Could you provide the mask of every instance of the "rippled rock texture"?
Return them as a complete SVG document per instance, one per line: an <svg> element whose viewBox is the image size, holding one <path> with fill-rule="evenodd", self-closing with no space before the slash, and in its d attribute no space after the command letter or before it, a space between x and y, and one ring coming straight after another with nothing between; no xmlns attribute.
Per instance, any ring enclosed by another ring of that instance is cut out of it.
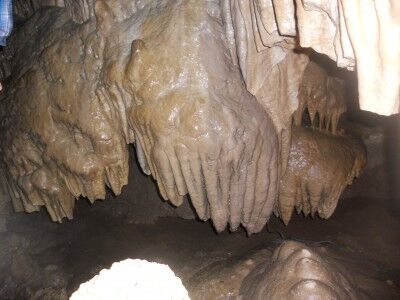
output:
<svg viewBox="0 0 400 300"><path fill-rule="evenodd" d="M296 126L293 130L293 135L287 170L281 180L279 192L278 207L278 213L286 225L288 223L295 208L298 213L303 212L305 216L311 215L313 218L316 213L323 218L329 218L333 213L337 205L339 198L346 186L352 183L354 178L357 177L364 168L366 164L366 151L362 142L347 136L337 136L327 133L318 132L311 129Z"/></svg>
<svg viewBox="0 0 400 300"><path fill-rule="evenodd" d="M70 300L76 300L96 299L103 300L114 299L118 300L129 299L165 299L190 300L188 293L181 281L167 265L138 259L127 259L119 262L115 262L109 269L103 269L98 274L88 281L80 285L79 289L72 294Z"/></svg>
<svg viewBox="0 0 400 300"><path fill-rule="evenodd" d="M271 261L260 270L253 272L244 282L242 289L242 293L245 299L272 299L270 300L287 299L361 299L365 297L359 293L358 288L353 279L338 262L331 258L328 253L322 252L295 241L286 241L279 246L274 252Z"/></svg>
<svg viewBox="0 0 400 300"><path fill-rule="evenodd" d="M251 233L262 228L272 211L276 199L279 166L277 137L272 122L255 98L247 91L238 69L231 60L225 40L217 2L177 1L151 1L140 6L141 1L97 1L95 8L96 17L80 25L71 21L61 8L43 11L40 18L28 20L20 31L22 45L15 49L12 64L14 72L4 101L2 132L2 153L15 210L32 212L45 205L54 221L72 217L75 198L83 195L92 201L105 198L105 184L118 195L127 183L128 167L127 143L135 143L139 163L145 173L150 174L156 179L161 195L176 205L180 205L184 195L188 193L200 218L205 220L211 217L217 230L223 230L229 221L232 230L243 224ZM24 39L27 33L33 36L28 40Z"/></svg>
<svg viewBox="0 0 400 300"><path fill-rule="evenodd" d="M312 128L317 128L320 130L328 131L333 134L337 134L339 120L342 114L347 111L345 85L343 80L335 77L328 76L325 70L317 64L311 61L306 68L300 85L298 97L299 99L299 106L293 116L294 124L297 126L305 125L303 118L306 111L309 117Z"/></svg>
<svg viewBox="0 0 400 300"><path fill-rule="evenodd" d="M396 0L373 0L369 1L359 0L352 1L336 0L241 0L224 0L232 15L232 19L237 31L236 35L240 41L248 40L239 49L240 54L244 54L243 59L252 60L255 55L245 55L249 50L250 37L256 44L258 49L278 45L285 48L298 44L305 49L309 47L320 53L325 54L337 62L338 66L353 70L356 65L359 84L360 105L362 109L385 115L399 113L400 95L400 2Z"/></svg>
<svg viewBox="0 0 400 300"><path fill-rule="evenodd" d="M105 198L107 187L118 195L128 180L128 144L134 144L142 171L155 179L162 197L177 206L181 204L188 193L199 218L206 221L211 218L217 231L223 231L228 225L234 231L241 225L250 233L261 231L276 207L280 180L292 170L286 171L287 162L299 158L289 158L292 119L299 103L299 89L301 82L309 82L308 73L302 78L310 58L297 52L293 38L284 38L265 27L268 15L258 14L262 1L247 1L97 0L65 1L17 3L17 14L26 19L10 39L10 45L2 52L7 62L2 68L7 83L6 91L1 100L0 151L2 162L15 210L33 212L45 205L53 221L72 218L75 200L82 195L92 201ZM335 80L323 77L323 96L317 105L325 105L319 112L327 111L326 127L335 133L337 121L343 109ZM352 153L338 153L344 164L339 167L341 173L348 174L354 163ZM340 193L334 182L326 182L323 191L332 190L336 200ZM317 166L336 159L328 153L312 162ZM341 188L350 181L343 174L338 180ZM319 169L330 172L325 165ZM303 92L308 98L311 92Z"/></svg>

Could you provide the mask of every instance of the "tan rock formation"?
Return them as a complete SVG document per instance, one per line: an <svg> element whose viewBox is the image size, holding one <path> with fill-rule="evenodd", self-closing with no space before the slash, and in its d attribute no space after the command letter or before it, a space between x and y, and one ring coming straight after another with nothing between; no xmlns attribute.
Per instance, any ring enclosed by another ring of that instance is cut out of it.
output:
<svg viewBox="0 0 400 300"><path fill-rule="evenodd" d="M288 119L286 114L287 110L279 110L280 107L291 103L290 108L295 110L296 106L292 97L276 102L281 104L271 104L259 85L260 81L275 82L261 70L265 70L265 66L272 71L290 53L282 48L290 49L296 46L306 48L310 47L319 52L327 55L337 62L338 66L353 70L357 64L359 84L360 105L362 109L386 115L399 112L400 94L400 4L395 0L346 1L340 0L325 0L321 1L311 0L286 0L282 1L272 0L221 0L228 39L231 45L231 53L239 62L249 90L254 94L260 93L257 98L267 103L267 107L277 109L282 116L273 120L276 125ZM16 0L15 9L17 17L26 18L41 6L65 6L68 14L75 22L82 23L93 17L94 0L85 0L73 1L69 0L23 1ZM284 80L278 85L288 85L291 96L290 87L294 83L304 67L304 59L296 55L297 62L288 69L296 70L288 83ZM145 1L130 1L129 5L138 6L147 6ZM268 51L268 55L259 53L267 48L276 49ZM283 79L286 75L283 68L274 72L282 72ZM120 7L120 2L112 4ZM129 13L129 9L121 13Z"/></svg>
<svg viewBox="0 0 400 300"><path fill-rule="evenodd" d="M328 131L334 134L337 134L338 125L340 117L347 109L345 94L345 86L344 81L338 78L328 76L325 70L317 64L313 62L310 62L305 71L299 90L299 107L293 115L294 124L297 126L303 126L303 115L305 111L307 111L310 119L312 128L317 128Z"/></svg>
<svg viewBox="0 0 400 300"><path fill-rule="evenodd" d="M347 111L347 107L345 95L345 82L341 79L334 77L328 77L327 88L328 95L327 99L327 103L325 123L325 128L334 134L337 134L338 126L339 121L342 114Z"/></svg>
<svg viewBox="0 0 400 300"><path fill-rule="evenodd" d="M20 21L25 20L30 17L37 11L44 7L52 7L50 6L64 7L64 0L14 0L13 2L14 14L15 18L16 16L16 21Z"/></svg>
<svg viewBox="0 0 400 300"><path fill-rule="evenodd" d="M72 294L70 300L86 300L91 299L106 300L110 299L121 300L148 299L171 300L169 299L184 300L190 300L188 293L180 278L176 276L168 265L137 259L125 259L125 260L113 263L109 269L104 269L91 279L81 284L78 290Z"/></svg>
<svg viewBox="0 0 400 300"><path fill-rule="evenodd" d="M310 47L320 53L325 54L337 62L338 66L353 70L356 65L359 85L360 108L385 115L399 113L400 106L400 2L396 0L357 0L353 1L335 0L287 0L283 1L273 0L228 0L236 14L236 24L240 38L251 35L251 29L245 24L253 24L258 30L259 34L255 34L253 38L258 45L269 46L291 44L294 37L299 45L304 48ZM239 57L247 52L246 46L242 45L239 49ZM249 54L246 59L253 59L254 55Z"/></svg>
<svg viewBox="0 0 400 300"><path fill-rule="evenodd" d="M90 0L64 0L64 3L69 15L74 22L81 24L91 19L94 15L94 1Z"/></svg>
<svg viewBox="0 0 400 300"><path fill-rule="evenodd" d="M127 143L135 142L139 160L144 171L156 179L162 196L176 205L181 205L183 196L188 192L200 218L205 220L211 217L217 230L223 230L229 221L232 231L242 224L252 233L262 229L273 209L277 193L278 177L278 146L274 127L268 116L256 100L246 89L238 69L231 61L219 17L217 2L175 1L158 2L154 1L140 8L132 1L96 1L96 19L79 25L68 22L68 15L53 10L42 16L41 22L48 24L44 32L32 31L41 42L27 53L22 46L15 52L12 64L16 70L4 101L1 148L15 210L34 211L45 205L53 220L60 221L65 217L71 218L75 199L81 195L93 201L105 197L105 183L118 195L127 181ZM30 23L25 31L31 31Z"/></svg>
<svg viewBox="0 0 400 300"><path fill-rule="evenodd" d="M80 24L85 22L94 16L94 0L14 0L14 14L18 21L25 20L30 17L36 12L44 8L53 7L65 7L67 15L75 22Z"/></svg>
<svg viewBox="0 0 400 300"><path fill-rule="evenodd" d="M273 11L265 8L262 2L242 0L225 0L221 3L226 27L226 34L231 46L231 55L240 68L248 90L254 95L271 117L277 132L280 146L283 173L287 162L290 145L290 129L292 121L292 115L298 107L298 93L304 70L309 60L306 55L294 53L293 49L297 45L294 39L280 36L273 20Z"/></svg>
<svg viewBox="0 0 400 300"><path fill-rule="evenodd" d="M321 218L329 218L333 213L337 205L340 196L347 185L352 183L353 179L357 177L366 164L366 151L363 145L358 141L350 137L342 136L337 136L301 127L295 127L293 130L293 137L287 170L280 182L279 196L277 208L277 212L284 222L287 225L295 208L298 213L303 212L305 216L309 215L314 216L317 212Z"/></svg>
<svg viewBox="0 0 400 300"><path fill-rule="evenodd" d="M271 262L264 267L259 277L255 280L244 297L246 299L269 299L273 300L284 299L292 300L321 299L362 299L366 296L360 294L351 276L333 260L326 254L298 242L292 241L286 241L277 248L274 253Z"/></svg>
<svg viewBox="0 0 400 300"><path fill-rule="evenodd" d="M143 153L141 161L146 161L145 170L149 170L156 179L163 197L170 200L176 205L180 205L184 194L189 193L200 219L207 219L210 214L217 231L223 230L228 221L233 231L242 223L250 233L261 230L272 210L276 195L278 168L276 134L268 116L250 93L248 93L241 79L239 71L232 63L229 57L228 49L218 34L222 29L213 22L215 17L207 13L199 2L189 2L182 5L185 13L176 15L173 23L168 22L170 15L162 11L158 16L158 21L165 20L162 30L151 25L152 19L146 20L143 25L143 38L132 43L131 57L125 70L125 85L127 90L132 89L138 102L129 115L130 120ZM160 53L157 45L161 42L170 52Z"/></svg>
<svg viewBox="0 0 400 300"><path fill-rule="evenodd" d="M281 20L292 11L289 4L275 16L281 21L275 22L272 2L234 0L230 1L160 0L142 1L114 0L46 1L45 3L64 7L42 7L31 3L34 14L23 23L10 39L11 43L3 52L8 62L2 75L12 73L7 79L6 93L1 98L0 155L16 211L34 212L45 205L53 221L71 218L75 200L82 195L92 201L104 199L106 185L118 195L128 179L128 144L134 143L140 165L146 174L151 174L157 182L161 195L179 207L184 195L188 194L201 220L212 219L217 231L221 231L229 224L232 231L243 225L249 233L261 231L276 204L279 181L285 172L290 149L292 116L298 106L299 84L310 76L303 74L308 62L308 57L295 51L298 42L292 37L282 37L280 30L293 33L293 24ZM321 101L307 101L307 105L327 117L327 125L334 133L343 105L338 80L328 78L319 70L310 72L313 83L322 86ZM348 153L338 152L346 175L353 164L353 150L343 147ZM313 158L331 161L335 159L327 155L319 158ZM325 217L330 216L332 204L327 211L322 210Z"/></svg>

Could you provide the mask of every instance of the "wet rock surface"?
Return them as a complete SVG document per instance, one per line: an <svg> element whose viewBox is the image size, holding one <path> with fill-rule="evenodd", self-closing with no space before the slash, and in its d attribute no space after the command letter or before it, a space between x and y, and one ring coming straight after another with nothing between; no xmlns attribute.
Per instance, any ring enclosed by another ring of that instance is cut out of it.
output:
<svg viewBox="0 0 400 300"><path fill-rule="evenodd" d="M312 129L300 127L294 127L292 131L292 141L288 165L285 173L280 182L278 205L277 212L285 223L288 223L294 210L298 213L302 212L306 216L310 215L313 217L318 213L321 218L329 218L333 213L336 207L340 197L347 185L352 184L354 178L359 176L362 170L365 168L367 159L366 149L361 140L345 135L334 135L328 132L319 132Z"/></svg>
<svg viewBox="0 0 400 300"><path fill-rule="evenodd" d="M365 142L371 160L367 165L366 176L339 202L340 193L365 164L362 146L345 137L337 125L341 114L345 111L342 81L309 64L308 56L298 52L297 45L310 46L334 59L341 66L351 68L357 63L361 107L387 114L398 111L398 58L392 57L399 42L397 36L389 40L393 47L388 47L387 33L398 28L397 14L388 15L388 10L398 11L398 5L387 1L371 1L361 6L377 18L370 24L364 24L358 10L334 0L328 10L323 0L309 12L310 1L267 1L121 0L15 1L15 11L18 23L8 46L0 52L0 78L4 81L5 91L0 97L0 165L10 198L0 195L0 299L66 299L79 285L113 263L129 257L167 263L182 279L193 299L246 297L261 298L285 297L293 292L297 295L328 295L339 298L373 298L397 299L399 295L399 227L397 195L398 146L398 132L387 127L380 131L352 128ZM293 254L306 251L307 257L273 256L274 249L287 239L301 240L306 246L295 244ZM292 117L300 103L295 120L299 126L307 109L313 127L322 131L291 129ZM288 274L285 265L291 266L308 259L313 261L310 271ZM270 214L275 210L287 225L294 208L315 217L312 221L295 215L287 227ZM166 218L178 217L211 221L219 235L203 222ZM368 33L369 26L379 21L382 31ZM10 214L11 202L15 211L38 212L34 215ZM339 209L328 224L319 219L331 216L338 202ZM42 208L46 208L52 220L62 224L50 223ZM325 31L311 30L317 24L324 24ZM357 55L364 46L369 56ZM246 237L243 227L250 234L260 232L257 236ZM142 172L153 177L156 183L142 176ZM382 98L388 101L383 106L375 101ZM345 28L343 15L351 18ZM108 201L89 205L100 198ZM75 224L71 222L76 205ZM283 187L278 201L279 184ZM224 231L227 226L236 233ZM270 286L271 278L279 278ZM263 229L269 219L269 229Z"/></svg>
<svg viewBox="0 0 400 300"><path fill-rule="evenodd" d="M102 270L90 280L81 284L78 290L72 294L70 300L75 300L98 299L98 300L119 299L163 299L190 300L188 293L181 281L167 265L136 259L137 260L127 259L122 261L113 263L111 268Z"/></svg>
<svg viewBox="0 0 400 300"><path fill-rule="evenodd" d="M147 2L131 1L95 2L94 16L81 23L82 16L77 16L74 23L64 9L71 8L86 15L90 1L66 2L66 8L51 8L39 10L21 26L12 39L10 49L12 75L2 103L1 150L10 194L16 211L34 212L45 206L54 222L72 218L76 198L86 197L92 202L106 197L106 185L118 196L128 180L128 143L135 143L138 160L144 172L155 179L162 197L177 206L182 205L185 194L189 195L199 218L205 220L211 218L217 230L221 231L229 224L233 231L241 224L251 232L260 231L270 216L276 197L280 162L277 137L272 121L255 98L246 89L238 68L229 57L229 49L221 33L223 29L217 1L198 2L152 1ZM159 51L159 43L164 43L164 53Z"/></svg>
<svg viewBox="0 0 400 300"><path fill-rule="evenodd" d="M348 198L339 201L337 212L328 222L318 219L306 219L301 215L295 215L287 227L280 219L273 217L267 230L248 238L242 228L235 233L223 232L217 236L212 229L211 224L207 224L174 218L161 218L151 225L130 224L122 218L115 218L108 214L92 213L93 208L81 201L77 205L75 221L58 224L48 222L48 217L44 211L34 215L14 214L8 223L10 229L7 234L0 234L1 251L0 297L6 299L24 299L33 294L54 291L61 292L65 288L69 297L82 283L90 279L102 269L110 267L112 263L128 258L137 259L144 259L169 265L176 275L181 278L192 299L203 299L209 296L222 299L228 299L238 295L243 279L258 266L264 271L269 264L274 251L285 239L299 241L313 248L326 248L327 253L352 274L360 291L372 298L397 299L400 292L400 257L398 251L400 237L397 229L400 225L398 217L392 214L381 200L370 198ZM20 277L31 284L29 295L25 290L27 285L21 285ZM11 265L16 266L22 262L23 266L14 274L11 270ZM13 253L19 253L20 259ZM111 205L112 201L104 202ZM60 287L66 282L66 286Z"/></svg>
<svg viewBox="0 0 400 300"><path fill-rule="evenodd" d="M325 247L320 247L316 249L299 242L289 241L285 241L275 250L269 263L264 263L263 266L253 271L244 281L242 287L242 293L245 299L310 299L314 298L319 299L361 299L367 297L361 293L354 280L347 269L349 268L332 259L331 255Z"/></svg>

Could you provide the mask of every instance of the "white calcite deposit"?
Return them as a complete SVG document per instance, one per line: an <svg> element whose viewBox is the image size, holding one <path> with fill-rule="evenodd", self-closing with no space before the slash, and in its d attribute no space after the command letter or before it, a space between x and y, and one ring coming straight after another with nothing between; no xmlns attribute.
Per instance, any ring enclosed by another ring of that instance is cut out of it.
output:
<svg viewBox="0 0 400 300"><path fill-rule="evenodd" d="M80 285L79 289L71 295L70 300L112 300L148 299L167 300L190 300L188 293L181 281L167 265L147 261L138 259L127 259L122 261L114 263L110 269L104 269L97 275L90 280Z"/></svg>

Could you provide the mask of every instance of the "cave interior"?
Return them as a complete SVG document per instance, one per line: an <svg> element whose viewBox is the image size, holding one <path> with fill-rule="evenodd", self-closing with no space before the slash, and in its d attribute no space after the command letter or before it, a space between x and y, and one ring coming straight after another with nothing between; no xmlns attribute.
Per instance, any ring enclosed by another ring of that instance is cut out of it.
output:
<svg viewBox="0 0 400 300"><path fill-rule="evenodd" d="M358 7L347 7L338 0L248 0L28 0L13 0L13 31L0 51L0 276L0 299L193 299L400 299L400 116L400 5L395 1L385 0L357 1ZM169 266L173 272L165 280L157 269L136 269L113 279L100 279L124 262ZM379 23L380 32L373 30L374 22L362 19L366 14ZM375 3L374 10L367 3Z"/></svg>

